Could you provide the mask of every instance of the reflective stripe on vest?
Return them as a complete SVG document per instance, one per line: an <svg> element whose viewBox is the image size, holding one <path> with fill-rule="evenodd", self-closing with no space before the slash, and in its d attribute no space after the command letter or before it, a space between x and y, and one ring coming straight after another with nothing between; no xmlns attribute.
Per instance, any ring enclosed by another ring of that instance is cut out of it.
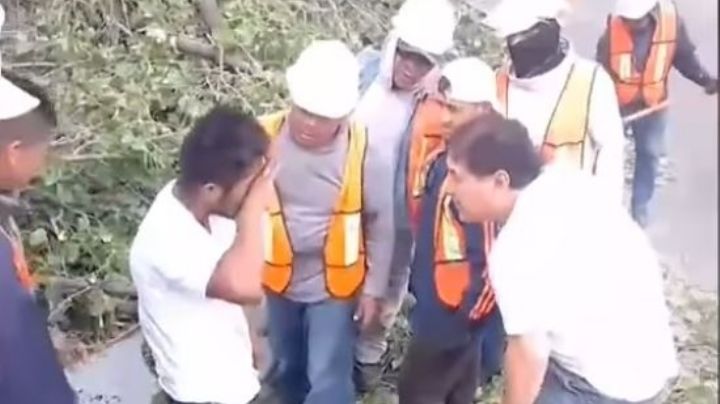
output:
<svg viewBox="0 0 720 404"><path fill-rule="evenodd" d="M363 126L353 123L348 133L349 139L348 152L344 169L343 181L333 213L329 221L324 251L326 289L331 296L337 298L348 298L353 296L363 284L366 271L366 264L362 220L363 196L363 168L367 144L367 133ZM276 191L264 220L265 244L265 269L263 275L263 283L266 288L278 294L284 293L291 283L293 267L293 256L292 245L282 210L282 203ZM286 116L286 112L260 117L261 123L270 137L275 138L279 134Z"/></svg>
<svg viewBox="0 0 720 404"><path fill-rule="evenodd" d="M596 75L599 66L594 62L582 60L578 60L573 63L563 88L556 103L544 135L544 140L539 149L544 163L559 162L580 168L584 167L586 142L588 141L588 127L591 98ZM509 97L509 75L506 68L499 71L497 77L498 98L502 114L508 117ZM597 156L592 156L593 165Z"/></svg>
<svg viewBox="0 0 720 404"><path fill-rule="evenodd" d="M677 13L675 5L670 1L660 1L659 9L655 16L657 21L644 71L640 73L635 65L633 56L634 42L632 34L626 23L618 16L608 17L609 47L610 68L614 78L620 106L628 105L641 97L647 106L652 107L665 100L667 96L667 80L672 64L676 50L677 28Z"/></svg>
<svg viewBox="0 0 720 404"><path fill-rule="evenodd" d="M471 281L471 265L467 257L467 244L465 234L461 224L454 218L450 207L451 199L446 192L446 182L442 183L435 215L434 256L434 280L436 292L441 302L449 308L455 310L459 308ZM494 293L490 285L486 267L483 271L484 286L470 314L472 319L480 319L490 313L495 306ZM483 223L484 254L487 260L495 233L495 225L491 223Z"/></svg>
<svg viewBox="0 0 720 404"><path fill-rule="evenodd" d="M22 242L20 239L20 232L13 218L9 217L5 224L6 228L0 223L0 237L5 237L11 248L13 264L15 270L15 274L19 282L23 288L29 291L32 291L36 288L37 284L28 264Z"/></svg>
<svg viewBox="0 0 720 404"><path fill-rule="evenodd" d="M409 217L412 228L417 226L421 198L425 188L426 170L429 157L436 154L436 151L443 148L444 144L442 124L442 114L445 107L435 99L426 99L418 105L412 125L411 135L407 168L407 176L406 191Z"/></svg>

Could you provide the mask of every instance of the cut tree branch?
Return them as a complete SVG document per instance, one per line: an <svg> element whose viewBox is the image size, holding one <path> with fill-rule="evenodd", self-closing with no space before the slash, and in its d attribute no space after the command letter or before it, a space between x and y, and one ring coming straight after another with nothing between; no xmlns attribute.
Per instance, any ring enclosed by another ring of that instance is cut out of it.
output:
<svg viewBox="0 0 720 404"><path fill-rule="evenodd" d="M174 39L173 44L176 49L182 53L189 55L203 58L232 69L238 72L250 73L249 69L243 58L235 54L225 54L221 49L198 40L184 36L181 36Z"/></svg>

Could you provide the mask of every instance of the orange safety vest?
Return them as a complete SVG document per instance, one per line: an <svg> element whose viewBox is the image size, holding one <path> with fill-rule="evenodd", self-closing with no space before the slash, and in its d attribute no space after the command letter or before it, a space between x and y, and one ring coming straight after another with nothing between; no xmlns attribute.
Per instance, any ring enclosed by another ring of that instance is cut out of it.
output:
<svg viewBox="0 0 720 404"><path fill-rule="evenodd" d="M667 98L667 81L676 49L677 28L678 22L676 7L671 1L660 1L659 6L659 11L656 15L657 22L653 36L651 48L646 62L644 71L641 73L636 70L633 54L634 43L631 31L621 17L613 16L608 18L610 68L615 80L616 90L620 106L625 106L633 102L640 96L648 107L656 106Z"/></svg>
<svg viewBox="0 0 720 404"><path fill-rule="evenodd" d="M466 251L467 244L464 230L461 224L453 215L450 207L451 199L446 190L446 180L441 187L437 206L435 211L434 258L434 280L437 296L444 305L453 310L458 309L466 292L470 285L471 275L471 263L468 261ZM487 275L487 267L483 270L484 287L470 314L471 319L481 319L491 312L495 305L494 293ZM484 251L486 259L489 255L491 246L495 236L496 228L494 223L486 222L483 225Z"/></svg>
<svg viewBox="0 0 720 404"><path fill-rule="evenodd" d="M411 124L409 154L407 164L406 193L410 223L414 226L418 223L418 218L421 199L425 186L425 177L424 169L427 165L428 159L434 152L444 147L444 131L442 124L441 115L444 111L445 106L435 98L427 98L418 105Z"/></svg>
<svg viewBox="0 0 720 404"><path fill-rule="evenodd" d="M11 241L13 252L13 259L17 277L21 285L27 290L32 290L37 286L34 278L32 275L23 250L19 243L13 242Z"/></svg>
<svg viewBox="0 0 720 404"><path fill-rule="evenodd" d="M345 164L343 181L333 213L329 221L324 251L326 289L333 298L348 298L354 296L363 284L366 272L366 259L364 242L362 216L363 206L363 168L367 145L367 133L364 127L356 123L352 123L348 132L349 139L347 159ZM265 244L265 268L263 274L263 283L266 288L278 294L284 293L290 285L293 268L293 254L292 245L283 214L281 201L276 190L269 209L264 218ZM284 111L262 117L258 119L272 139L278 136L288 113Z"/></svg>
<svg viewBox="0 0 720 404"><path fill-rule="evenodd" d="M27 290L32 291L37 286L27 261L22 243L18 237L14 236L20 232L17 228L13 219L9 217L7 224L8 229L4 228L0 229L0 236L5 236L11 247L13 263L15 271L15 274L21 286Z"/></svg>
<svg viewBox="0 0 720 404"><path fill-rule="evenodd" d="M594 62L582 60L577 60L573 64L556 104L544 136L540 151L543 161L547 163L558 161L580 168L586 167L586 150L589 141L589 131L588 127L590 111L590 103L597 71L599 66ZM501 69L497 75L497 89L501 112L504 116L508 116L509 88L509 78L508 67ZM590 168L594 174L597 154L592 157Z"/></svg>

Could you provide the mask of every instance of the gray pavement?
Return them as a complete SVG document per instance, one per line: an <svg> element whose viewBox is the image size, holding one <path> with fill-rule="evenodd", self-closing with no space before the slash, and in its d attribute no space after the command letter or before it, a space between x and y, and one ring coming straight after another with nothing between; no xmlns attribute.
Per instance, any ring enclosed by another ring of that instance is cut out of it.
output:
<svg viewBox="0 0 720 404"><path fill-rule="evenodd" d="M80 404L150 404L152 395L157 391L156 383L144 364L141 354L142 335L138 332L127 339L116 344L109 349L78 368L67 372L69 381L79 394Z"/></svg>

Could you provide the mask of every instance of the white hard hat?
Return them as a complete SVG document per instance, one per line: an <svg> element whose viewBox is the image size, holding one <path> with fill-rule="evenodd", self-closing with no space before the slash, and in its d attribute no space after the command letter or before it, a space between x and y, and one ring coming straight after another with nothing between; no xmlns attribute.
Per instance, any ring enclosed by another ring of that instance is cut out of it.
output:
<svg viewBox="0 0 720 404"><path fill-rule="evenodd" d="M639 19L647 14L658 4L658 0L616 0L615 13L618 16L630 19Z"/></svg>
<svg viewBox="0 0 720 404"><path fill-rule="evenodd" d="M466 57L456 59L448 63L442 70L443 77L447 79L450 85L449 89L446 93L447 98L452 101L471 103L489 102L497 109L496 76L491 67L477 57Z"/></svg>
<svg viewBox="0 0 720 404"><path fill-rule="evenodd" d="M503 1L490 11L482 23L495 30L496 34L501 37L506 37L527 30L539 22L545 19L554 19L561 23L570 11L571 7L567 0L501 0Z"/></svg>
<svg viewBox="0 0 720 404"><path fill-rule="evenodd" d="M407 0L400 8L397 14L392 20L393 27L399 38L410 45L433 55L440 55L450 50L453 45L453 36L457 24L454 7L446 0Z"/></svg>
<svg viewBox="0 0 720 404"><path fill-rule="evenodd" d="M14 118L30 112L38 106L40 101L21 89L5 78L0 74L0 120L5 120ZM0 6L0 32L5 22L5 13L1 4ZM0 54L0 69L2 66L2 58Z"/></svg>
<svg viewBox="0 0 720 404"><path fill-rule="evenodd" d="M320 116L334 119L343 117L351 113L357 102L359 95L359 66L355 57L345 44L337 40L317 40L310 44L300 55L295 63L287 69L286 76L290 96L294 104L312 113Z"/></svg>

